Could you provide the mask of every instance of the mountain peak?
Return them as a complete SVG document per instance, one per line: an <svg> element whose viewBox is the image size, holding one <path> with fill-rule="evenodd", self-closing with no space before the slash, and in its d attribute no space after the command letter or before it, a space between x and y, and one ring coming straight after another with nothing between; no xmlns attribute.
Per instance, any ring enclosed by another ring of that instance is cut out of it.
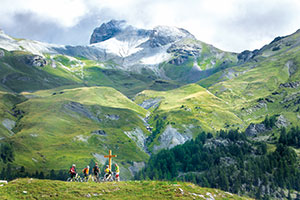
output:
<svg viewBox="0 0 300 200"><path fill-rule="evenodd" d="M94 30L90 40L90 44L101 42L109 39L115 36L119 33L120 33L123 28L126 27L126 21L124 20L114 20L114 19L106 23L104 23L99 27L95 29Z"/></svg>

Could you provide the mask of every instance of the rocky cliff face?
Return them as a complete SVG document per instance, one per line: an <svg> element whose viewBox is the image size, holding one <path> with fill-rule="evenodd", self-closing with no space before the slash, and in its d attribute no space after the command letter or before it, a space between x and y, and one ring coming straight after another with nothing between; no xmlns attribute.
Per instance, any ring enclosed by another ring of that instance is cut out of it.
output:
<svg viewBox="0 0 300 200"><path fill-rule="evenodd" d="M112 20L107 23L104 23L99 27L94 30L90 40L90 44L101 42L109 39L121 32L122 28L123 25L124 27L125 21L123 20L119 21L115 20Z"/></svg>

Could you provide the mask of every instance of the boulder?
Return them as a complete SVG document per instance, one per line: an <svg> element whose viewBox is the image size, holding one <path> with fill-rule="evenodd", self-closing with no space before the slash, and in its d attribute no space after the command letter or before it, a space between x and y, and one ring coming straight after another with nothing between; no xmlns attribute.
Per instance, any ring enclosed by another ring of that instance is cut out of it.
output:
<svg viewBox="0 0 300 200"><path fill-rule="evenodd" d="M281 88L293 88L294 89L300 86L300 81L296 81L294 82L289 82L281 84L280 85Z"/></svg>
<svg viewBox="0 0 300 200"><path fill-rule="evenodd" d="M108 134L103 130L94 130L96 131L92 131L91 134L94 134L104 136Z"/></svg>
<svg viewBox="0 0 300 200"><path fill-rule="evenodd" d="M25 58L25 63L32 66L39 67L45 67L43 66L47 65L47 63L46 58L45 60L42 56L36 55L27 55Z"/></svg>
<svg viewBox="0 0 300 200"><path fill-rule="evenodd" d="M267 131L267 130L264 124L255 124L251 123L247 128L245 131L245 134L248 136L253 137L259 135L259 134L264 132Z"/></svg>
<svg viewBox="0 0 300 200"><path fill-rule="evenodd" d="M286 127L290 124L286 118L282 115L281 115L277 118L277 122L276 120L275 125L277 128Z"/></svg>
<svg viewBox="0 0 300 200"><path fill-rule="evenodd" d="M259 50L255 49L257 50L252 51L246 50L242 52L237 56L239 63L243 63L248 61L248 60L252 59L259 54Z"/></svg>

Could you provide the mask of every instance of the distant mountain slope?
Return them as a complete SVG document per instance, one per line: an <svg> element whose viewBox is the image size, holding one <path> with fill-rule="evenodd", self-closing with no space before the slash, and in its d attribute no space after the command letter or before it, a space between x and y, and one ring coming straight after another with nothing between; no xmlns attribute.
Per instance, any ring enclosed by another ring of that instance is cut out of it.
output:
<svg viewBox="0 0 300 200"><path fill-rule="evenodd" d="M168 147L183 143L198 134L203 130L209 131L213 131L226 128L240 127L243 123L229 108L230 108L228 104L205 89L200 86L195 84L191 84L173 90L158 92L160 91L144 91L138 94L135 98L135 102L145 108L151 111L151 118L148 120L155 126L155 130L150 138L152 141L147 145L155 151Z"/></svg>
<svg viewBox="0 0 300 200"><path fill-rule="evenodd" d="M55 45L23 39L15 39L7 35L2 31L0 34L0 47L9 51L16 50L22 50L42 56L46 54L56 55L61 54L76 57L83 57L87 59L99 61L110 64L113 68L124 71L150 75L160 78L191 83L199 80L215 72L214 68L224 68L233 65L237 62L237 54L222 51L210 45L204 43L198 40L190 33L186 30L180 28L164 26L158 26L151 30L140 29L129 25L124 21L112 20L95 29L91 38L91 44L86 46Z"/></svg>
<svg viewBox="0 0 300 200"><path fill-rule="evenodd" d="M148 157L144 149L143 138L146 138L148 133L144 124L143 117L145 117L147 111L137 105L119 92L111 88L101 87L90 87L86 88L82 88L58 90L59 89L48 90L32 93L22 93L28 100L16 106L16 110L20 111L19 117L14 128L11 131L15 134L10 137L15 150L15 164L22 166L26 166L27 170L32 171L42 169L48 171L52 169L58 170L62 169L66 169L75 162L80 169L89 163L91 159L97 160L104 166L106 159L102 156L107 154L109 149L113 150L113 153L119 156L113 161L117 163L122 167L123 174L125 178L129 178L134 171L129 171L129 167L134 163L127 163L128 159L132 162L144 162Z"/></svg>
<svg viewBox="0 0 300 200"><path fill-rule="evenodd" d="M263 120L265 115L282 114L286 120L285 126L290 125L299 125L299 113L297 110L299 106L300 78L300 72L299 68L300 64L300 32L299 31L289 36L276 38L275 40L261 49L250 52L245 51L239 55L241 64L237 66L219 72L207 78L200 81L199 84L205 87L214 94L228 103L239 117L247 121L252 121L254 120L258 122Z"/></svg>

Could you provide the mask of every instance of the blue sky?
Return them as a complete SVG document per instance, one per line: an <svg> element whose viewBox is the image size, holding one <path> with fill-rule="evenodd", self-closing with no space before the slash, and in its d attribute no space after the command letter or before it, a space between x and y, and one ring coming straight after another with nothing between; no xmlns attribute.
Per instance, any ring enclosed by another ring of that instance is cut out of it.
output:
<svg viewBox="0 0 300 200"><path fill-rule="evenodd" d="M10 35L15 37L32 39L51 43L75 45L81 45L88 44L90 36L94 28L112 19L125 19L128 23L141 28L152 28L158 25L165 25L174 26L186 29L193 34L200 40L213 45L223 50L238 52L247 49L252 50L256 48L260 48L271 41L277 36L281 36L293 33L300 28L300 0L294 0L187 0L86 0L0 0L0 28Z"/></svg>

